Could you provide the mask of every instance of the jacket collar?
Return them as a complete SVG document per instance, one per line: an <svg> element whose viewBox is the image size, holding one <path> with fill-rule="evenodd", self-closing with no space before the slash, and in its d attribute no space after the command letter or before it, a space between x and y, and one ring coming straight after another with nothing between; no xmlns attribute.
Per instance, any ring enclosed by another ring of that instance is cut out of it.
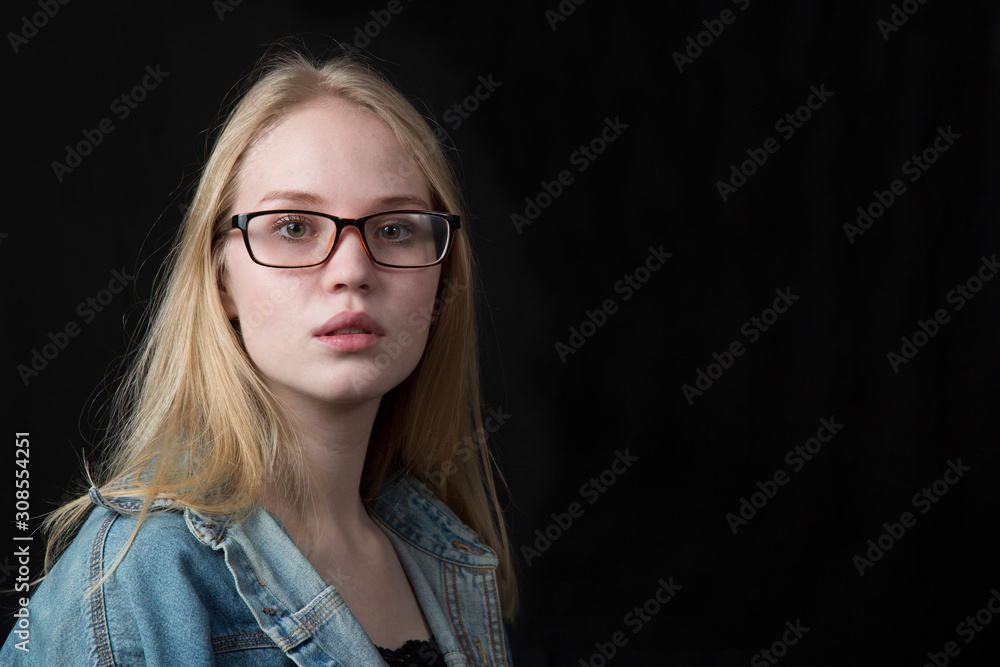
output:
<svg viewBox="0 0 1000 667"><path fill-rule="evenodd" d="M407 473L394 468L388 471L378 492L369 505L369 513L396 536L412 546L450 563L479 567L497 567L498 559L457 516L422 483ZM183 511L198 527L199 539L215 548L223 539L228 522L199 516L177 501L165 499L153 499L149 511ZM136 496L106 498L93 486L88 493L93 503L125 515L135 515L141 512L144 498Z"/></svg>
<svg viewBox="0 0 1000 667"><path fill-rule="evenodd" d="M97 488L92 486L88 492L88 497L92 503L123 515L137 515L143 510L144 498L137 496L105 497ZM167 499L157 498L150 503L149 512L174 510L175 511L184 511L184 506L177 501Z"/></svg>
<svg viewBox="0 0 1000 667"><path fill-rule="evenodd" d="M478 567L497 567L498 559L478 538L475 533L460 520L448 506L434 496L426 486L409 474L393 469L386 476L376 496L369 504L369 512L389 530L412 546L450 563Z"/></svg>

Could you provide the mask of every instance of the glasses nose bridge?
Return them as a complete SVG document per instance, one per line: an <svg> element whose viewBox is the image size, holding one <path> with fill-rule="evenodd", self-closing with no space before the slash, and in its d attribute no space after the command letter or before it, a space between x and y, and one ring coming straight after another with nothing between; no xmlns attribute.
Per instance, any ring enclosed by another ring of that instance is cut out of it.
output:
<svg viewBox="0 0 1000 667"><path fill-rule="evenodd" d="M343 232L351 228L355 228L365 253L370 261L374 262L364 231L364 226L370 216L359 218L343 218L330 215L329 217L334 221L335 231L331 238L324 262L329 261L335 251L343 236Z"/></svg>
<svg viewBox="0 0 1000 667"><path fill-rule="evenodd" d="M367 216L360 218L343 218L335 216L331 216L335 222L339 232L348 227L353 227L358 230L359 234L364 235L364 225L371 216Z"/></svg>

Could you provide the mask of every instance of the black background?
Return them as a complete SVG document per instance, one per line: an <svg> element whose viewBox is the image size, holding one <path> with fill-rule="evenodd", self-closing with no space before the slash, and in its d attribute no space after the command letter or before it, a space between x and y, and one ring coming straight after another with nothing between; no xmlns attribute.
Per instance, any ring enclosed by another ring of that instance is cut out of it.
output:
<svg viewBox="0 0 1000 667"><path fill-rule="evenodd" d="M244 2L66 4L15 51L9 40L39 8L38 2L9 2L3 20L6 198L0 231L8 386L3 421L8 433L31 432L31 520L66 499L70 483L99 452L102 406L205 157L208 137L230 90L274 41L293 35L318 53L370 30L366 51L449 133L472 215L467 227L481 261L485 405L509 416L492 437L509 487L509 516L521 566L522 614L510 633L516 665L601 665L615 633L627 640L612 661L622 665L768 665L756 654L782 639L786 620L809 628L780 664L923 664L951 640L961 648L952 665L983 665L1000 640L1000 620L994 618L969 643L956 626L985 607L1000 578L997 572L997 345L1000 281L989 281L959 310L947 296L999 251L997 187L1000 14L994 3L903 2L916 12L886 38L878 24L894 12L891 2L683 2L650 9L590 0L551 27L547 12L560 4L450 4L402 0L400 14L384 14L387 3ZM780 469L791 478L735 535L726 517ZM60 182L51 166L107 116L116 127ZM917 520L861 577L853 560L908 510ZM771 137L781 146L724 202L716 185ZM907 189L852 243L843 229L898 178ZM887 357L941 308L950 317L908 362L894 369ZM681 390L736 340L746 350L691 403ZM81 330L26 384L18 370L72 320ZM124 120L111 111L112 101L142 82L147 66L169 73ZM797 473L784 458L815 435L824 417L844 427ZM924 515L911 501L958 460L970 469ZM902 165L932 144L940 127L960 136L915 182ZM799 297L753 344L740 328L772 305L780 288ZM519 232L512 220L564 169L574 180ZM725 9L736 18L679 72L674 58ZM673 256L627 299L615 286L660 247ZM808 101L811 85L833 94L788 138L774 124ZM136 277L87 323L77 306L107 288L115 269ZM445 113L476 91L481 76L500 84L457 128ZM608 298L615 310L564 360L557 351ZM573 152L600 136L608 118L625 125L583 172ZM601 494L582 489L624 452L638 459ZM683 588L637 628L632 613L671 580ZM16 575L15 542L6 536L0 546L0 582L11 589ZM15 513L12 445L0 488L0 516ZM583 511L566 529L552 525L576 501ZM33 575L41 569L41 537L35 537ZM544 548L528 562L522 546Z"/></svg>

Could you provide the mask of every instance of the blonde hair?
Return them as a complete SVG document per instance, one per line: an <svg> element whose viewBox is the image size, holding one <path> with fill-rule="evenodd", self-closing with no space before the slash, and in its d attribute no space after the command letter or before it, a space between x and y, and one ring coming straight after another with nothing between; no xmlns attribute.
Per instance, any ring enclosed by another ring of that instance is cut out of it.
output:
<svg viewBox="0 0 1000 667"><path fill-rule="evenodd" d="M426 181L436 209L462 215L463 207L451 167L428 124L409 101L366 63L349 54L319 63L295 51L287 51L264 62L225 123L203 171L193 202L185 215L161 285L151 307L153 314L144 342L115 397L101 494L108 498L140 495L146 500L133 539L155 499L175 500L206 517L240 519L254 510L265 487L277 484L292 490L291 498L306 498L309 482L296 440L274 398L242 346L239 334L226 316L219 295L224 259L224 240L242 166L250 148L291 111L312 100L334 97L353 103L387 123ZM494 463L484 440L474 310L474 264L467 235L458 232L441 272L441 285L456 289L435 303L438 311L421 360L412 374L382 399L368 448L361 484L362 497L370 501L390 466L399 466L423 481L498 555L501 599L506 617L512 618L517 602L513 557L494 480ZM92 507L85 495L59 508L45 522L50 535L45 567L48 573Z"/></svg>

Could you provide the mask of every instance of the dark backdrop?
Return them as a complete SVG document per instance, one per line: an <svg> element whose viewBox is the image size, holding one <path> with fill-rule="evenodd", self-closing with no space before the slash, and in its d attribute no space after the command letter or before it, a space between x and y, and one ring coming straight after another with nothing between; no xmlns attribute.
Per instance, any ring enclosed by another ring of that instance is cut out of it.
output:
<svg viewBox="0 0 1000 667"><path fill-rule="evenodd" d="M207 150L207 137L231 88L276 39L294 35L319 53L336 40L363 47L448 132L472 213L467 227L481 261L485 403L503 422L491 436L509 487L509 516L521 566L522 614L510 633L516 665L549 665L630 665L897 664L982 664L1000 640L997 587L997 345L997 167L998 11L994 3L715 0L642 8L608 2L515 4L252 2L64 4L17 0L4 14L6 200L0 238L4 283L7 449L0 500L4 528L15 535L15 432L30 432L30 529L35 529L100 450L101 411ZM7 589L17 582L16 541L3 537L0 578ZM42 542L31 543L32 575L40 571Z"/></svg>

